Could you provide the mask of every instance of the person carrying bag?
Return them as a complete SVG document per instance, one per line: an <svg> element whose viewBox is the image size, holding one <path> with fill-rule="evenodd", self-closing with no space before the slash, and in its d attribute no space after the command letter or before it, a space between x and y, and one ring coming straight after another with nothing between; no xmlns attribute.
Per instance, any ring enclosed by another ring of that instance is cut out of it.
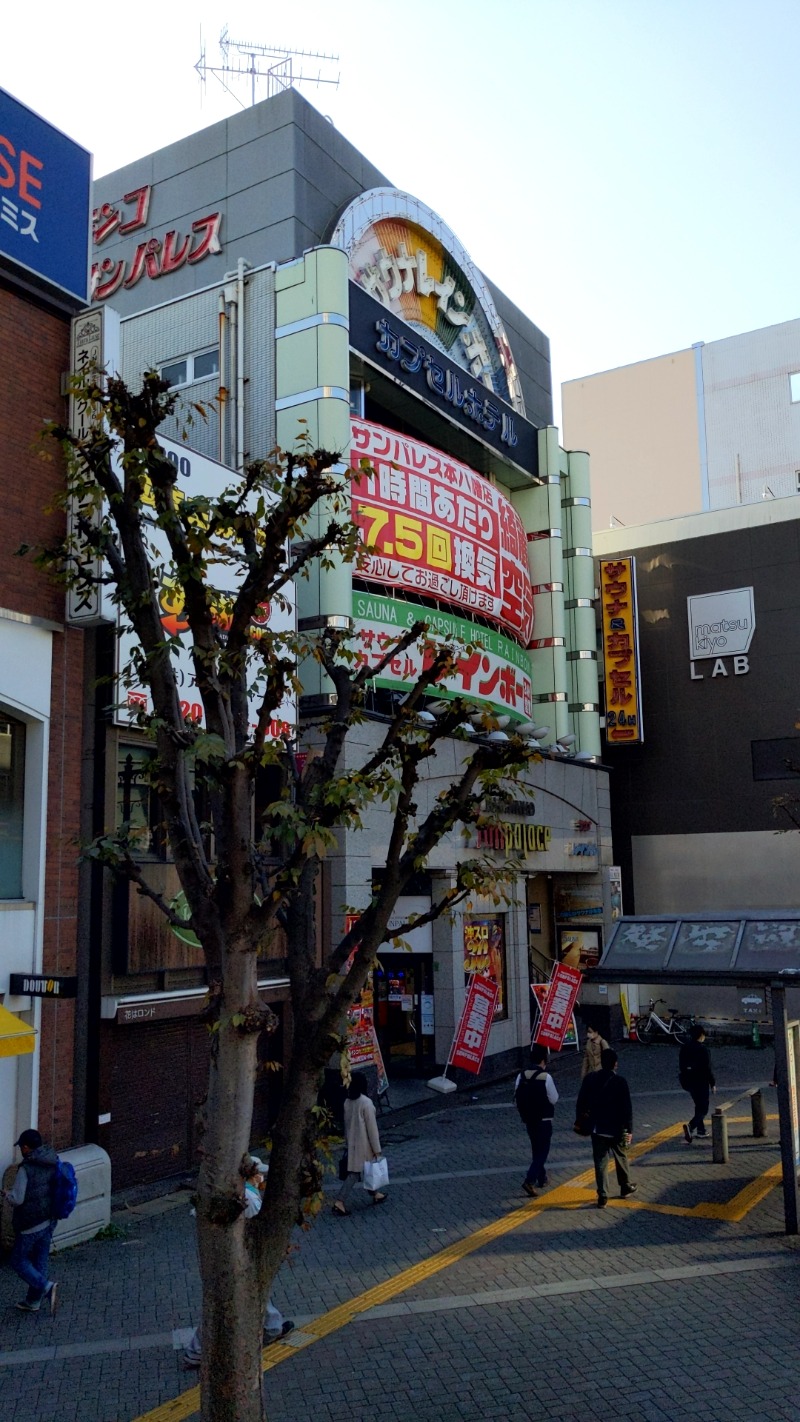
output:
<svg viewBox="0 0 800 1422"><path fill-rule="evenodd" d="M354 1072L344 1105L344 1121L347 1150L347 1174L338 1197L332 1207L334 1215L343 1216L350 1214L349 1205L355 1185L365 1176L363 1181L364 1189L371 1194L373 1204L378 1205L384 1203L387 1197L381 1186L368 1183L366 1177L366 1166L381 1165L385 1174L384 1184L388 1182L388 1166L382 1157L375 1108L369 1096L366 1076L361 1072Z"/></svg>

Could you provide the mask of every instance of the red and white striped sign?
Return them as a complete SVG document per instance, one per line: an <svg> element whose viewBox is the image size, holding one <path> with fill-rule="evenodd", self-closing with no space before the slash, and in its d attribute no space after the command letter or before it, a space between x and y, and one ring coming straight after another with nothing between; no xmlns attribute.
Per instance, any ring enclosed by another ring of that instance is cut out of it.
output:
<svg viewBox="0 0 800 1422"><path fill-rule="evenodd" d="M547 997L542 1008L535 1040L537 1044L556 1050L560 1050L570 1023L575 1003L581 984L583 975L579 969L560 963L555 966L550 981Z"/></svg>
<svg viewBox="0 0 800 1422"><path fill-rule="evenodd" d="M462 1016L453 1043L448 1064L461 1067L475 1075L479 1072L485 1052L492 1024L498 991L497 985L493 980L476 974L471 977Z"/></svg>

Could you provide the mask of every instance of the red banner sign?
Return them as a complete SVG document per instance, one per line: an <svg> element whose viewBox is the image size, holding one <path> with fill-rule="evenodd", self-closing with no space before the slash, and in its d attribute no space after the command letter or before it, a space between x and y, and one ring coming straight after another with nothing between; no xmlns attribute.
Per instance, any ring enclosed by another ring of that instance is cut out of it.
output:
<svg viewBox="0 0 800 1422"><path fill-rule="evenodd" d="M555 967L551 977L547 997L542 1009L535 1040L537 1044L556 1050L560 1050L571 1022L574 1006L582 981L582 973L577 969L560 962Z"/></svg>
<svg viewBox="0 0 800 1422"><path fill-rule="evenodd" d="M358 470L361 460L367 460L374 472L357 474L352 483L352 518L362 531L364 540L373 550L359 568L362 576L374 582L433 597L496 621L527 647L533 631L533 595L527 559L527 539L523 525L511 502L475 471L425 444L355 418L351 422L353 468Z"/></svg>
<svg viewBox="0 0 800 1422"><path fill-rule="evenodd" d="M497 984L491 980L482 976L474 975L470 982L462 1015L454 1040L448 1064L463 1068L475 1075L479 1072L485 1052L493 1019L498 991Z"/></svg>

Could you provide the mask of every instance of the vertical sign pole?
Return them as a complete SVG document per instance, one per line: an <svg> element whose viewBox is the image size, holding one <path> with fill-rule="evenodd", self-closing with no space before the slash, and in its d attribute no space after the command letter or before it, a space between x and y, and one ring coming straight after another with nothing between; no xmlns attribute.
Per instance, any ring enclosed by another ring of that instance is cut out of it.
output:
<svg viewBox="0 0 800 1422"><path fill-rule="evenodd" d="M786 1234L797 1234L800 1214L798 1195L797 1168L794 1139L792 1099L796 1092L795 1055L790 1049L786 1008L785 985L781 983L772 983L772 1002L781 1156L782 1164L785 1228Z"/></svg>

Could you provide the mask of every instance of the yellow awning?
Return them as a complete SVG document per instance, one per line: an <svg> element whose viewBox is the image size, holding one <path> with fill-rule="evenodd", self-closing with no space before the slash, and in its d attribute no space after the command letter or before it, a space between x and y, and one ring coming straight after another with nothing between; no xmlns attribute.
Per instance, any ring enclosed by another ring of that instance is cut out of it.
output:
<svg viewBox="0 0 800 1422"><path fill-rule="evenodd" d="M8 1057L34 1052L36 1032L34 1028L0 1004L0 1058Z"/></svg>

